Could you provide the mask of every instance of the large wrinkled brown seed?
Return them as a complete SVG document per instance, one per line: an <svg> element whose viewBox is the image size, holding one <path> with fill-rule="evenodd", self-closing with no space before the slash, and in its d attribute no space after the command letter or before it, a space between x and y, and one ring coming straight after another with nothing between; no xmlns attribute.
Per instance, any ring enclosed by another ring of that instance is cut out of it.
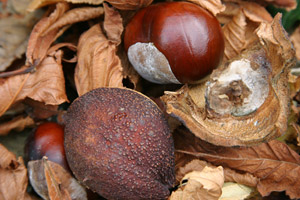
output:
<svg viewBox="0 0 300 200"><path fill-rule="evenodd" d="M174 146L172 137L167 123L163 114L156 104L147 97L135 91L129 89L113 88L99 88L85 94L74 101L70 107L66 116L65 137L65 148L67 159L71 169L78 180L91 189L108 199L166 199L169 195L169 190L172 186L175 180L174 169Z"/></svg>

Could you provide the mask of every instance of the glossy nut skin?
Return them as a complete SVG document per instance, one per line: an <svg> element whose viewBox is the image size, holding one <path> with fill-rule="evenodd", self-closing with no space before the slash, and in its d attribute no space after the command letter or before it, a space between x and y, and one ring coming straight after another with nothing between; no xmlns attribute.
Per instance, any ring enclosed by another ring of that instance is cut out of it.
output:
<svg viewBox="0 0 300 200"><path fill-rule="evenodd" d="M127 51L130 46L138 42L147 43L153 43L158 50L164 54L167 59L176 78L182 83L194 83L208 75L213 69L217 67L223 58L224 50L224 39L220 24L214 16L199 6L192 3L184 2L166 2L152 5L140 10L132 19L127 26L125 31L124 40L125 50Z"/></svg>
<svg viewBox="0 0 300 200"><path fill-rule="evenodd" d="M29 140L26 146L27 146L26 152L28 161L41 159L43 156L47 156L49 160L57 163L64 167L65 169L69 169L66 159L64 147L64 127L61 125L54 122L46 122L44 123L39 125L36 129L31 137L29 137Z"/></svg>

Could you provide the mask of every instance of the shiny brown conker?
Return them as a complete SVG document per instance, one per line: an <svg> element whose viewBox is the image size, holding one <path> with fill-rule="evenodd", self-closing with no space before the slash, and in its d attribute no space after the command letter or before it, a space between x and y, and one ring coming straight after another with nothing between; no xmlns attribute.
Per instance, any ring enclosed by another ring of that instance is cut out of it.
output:
<svg viewBox="0 0 300 200"><path fill-rule="evenodd" d="M37 126L33 133L28 139L26 146L26 160L30 161L33 160L37 160L42 159L43 156L47 156L49 160L59 164L65 168L65 169L69 169L66 158L65 154L64 145L64 127L58 123L52 122L45 122Z"/></svg>
<svg viewBox="0 0 300 200"><path fill-rule="evenodd" d="M212 14L196 4L185 2L166 2L151 5L137 12L126 27L124 38L124 44L129 60L138 73L147 80L156 83L194 83L205 77L212 72L212 70L218 66L222 59L224 52L224 39L220 24L216 18Z"/></svg>

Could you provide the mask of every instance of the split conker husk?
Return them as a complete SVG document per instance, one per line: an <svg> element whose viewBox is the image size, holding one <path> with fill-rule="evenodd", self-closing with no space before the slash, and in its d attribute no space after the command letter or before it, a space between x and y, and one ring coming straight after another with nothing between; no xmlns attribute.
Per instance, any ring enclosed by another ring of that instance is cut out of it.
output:
<svg viewBox="0 0 300 200"><path fill-rule="evenodd" d="M187 2L166 2L151 5L137 12L126 27L124 37L124 44L129 60L138 73L144 78L150 82L166 84L167 83L195 83L207 76L217 67L222 60L224 52L224 40L222 31L219 21L210 12L195 4Z"/></svg>
<svg viewBox="0 0 300 200"><path fill-rule="evenodd" d="M173 185L175 181L174 168L174 146L172 137L167 123L162 112L154 102L140 93L133 90L123 88L99 88L89 92L78 98L72 103L67 112L65 126L65 144L66 156L71 169L77 179L89 188L107 199L166 199L169 195L169 190Z"/></svg>

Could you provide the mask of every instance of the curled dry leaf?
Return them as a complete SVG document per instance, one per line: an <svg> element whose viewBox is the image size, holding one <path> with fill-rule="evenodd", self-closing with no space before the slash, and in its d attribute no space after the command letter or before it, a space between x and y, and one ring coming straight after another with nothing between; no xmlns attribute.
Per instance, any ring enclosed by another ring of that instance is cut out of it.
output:
<svg viewBox="0 0 300 200"><path fill-rule="evenodd" d="M0 94L7 94L0 97L0 116L5 113L8 108L15 103L28 97L37 101L52 105L58 105L64 102L68 101L65 90L65 81L61 63L61 58L62 54L61 50L56 52L53 52L43 60L38 69L35 73L31 73L15 76L0 80ZM51 76L48 75L51 74Z"/></svg>
<svg viewBox="0 0 300 200"><path fill-rule="evenodd" d="M75 4L80 4L85 3L89 4L98 5L104 2L102 1L104 0L32 0L27 9L27 11L31 12L39 8L43 7L47 5L55 4L61 2L67 2Z"/></svg>
<svg viewBox="0 0 300 200"><path fill-rule="evenodd" d="M266 9L266 8L255 2L244 1L240 0L223 0L226 9L222 12L217 15L218 20L223 24L226 24L230 22L234 16L235 16L242 10L247 18L249 19L248 24L250 21L259 23L262 22L271 22L273 18L270 14Z"/></svg>
<svg viewBox="0 0 300 200"><path fill-rule="evenodd" d="M212 167L205 166L201 171L193 171L185 175L182 180L187 180L187 184L185 186L181 187L176 191L171 194L170 200L182 200L186 199L197 200L218 200L221 195L222 191L222 187L224 183L224 178L223 169L221 166L217 167L212 166Z"/></svg>
<svg viewBox="0 0 300 200"><path fill-rule="evenodd" d="M225 182L222 188L222 194L219 200L241 200L248 199L253 191L253 188L248 187L237 183L229 182Z"/></svg>
<svg viewBox="0 0 300 200"><path fill-rule="evenodd" d="M44 199L51 199L51 200L55 199L59 200L61 199L68 200L66 199L79 200L87 200L87 195L85 189L73 178L69 172L68 172L62 167L60 165L50 161L48 161L45 157L41 160L29 161L28 164L29 179L32 186L37 193Z"/></svg>
<svg viewBox="0 0 300 200"><path fill-rule="evenodd" d="M77 8L69 10L69 5L66 3L57 3L56 8L49 16L41 19L34 27L30 36L26 54L27 62L26 60L27 65L31 65L35 66L39 64L45 57L52 43L72 24L82 21L88 20L103 15L103 7L85 7Z"/></svg>
<svg viewBox="0 0 300 200"><path fill-rule="evenodd" d="M107 0L108 4L109 3L116 8L122 10L137 10L143 7L145 7L151 4L153 0Z"/></svg>
<svg viewBox="0 0 300 200"><path fill-rule="evenodd" d="M0 33L0 71L5 71L7 67L9 67L15 59L20 58L25 53L30 32L34 24L38 19L41 16L42 12L32 13L28 14L21 18L14 15L0 19L0 28L1 26Z"/></svg>
<svg viewBox="0 0 300 200"><path fill-rule="evenodd" d="M105 4L105 17L104 26L107 36L105 36L101 28L101 24L96 24L87 31L80 37L78 47L78 61L77 65L75 69L75 82L78 94L82 95L91 90L100 87L108 86L115 87L122 87L123 71L119 57L116 55L117 49L117 45L119 45L121 40L121 36L123 29L122 21L119 13L112 8L110 8Z"/></svg>
<svg viewBox="0 0 300 200"><path fill-rule="evenodd" d="M229 168L225 167L223 168L224 174L224 180L227 182L234 182L245 185L253 187L256 187L258 183L258 178L249 173L239 173ZM211 164L205 161L197 159L193 159L192 161L179 168L176 173L176 179L179 180L183 179L184 175L193 171L202 171L205 166L212 167L216 167ZM181 154L184 156L186 155Z"/></svg>
<svg viewBox="0 0 300 200"><path fill-rule="evenodd" d="M26 192L28 182L27 171L22 158L20 157L17 159L15 155L9 151L1 144L0 145L0 199L8 200L13 199L31 199L29 195Z"/></svg>
<svg viewBox="0 0 300 200"><path fill-rule="evenodd" d="M289 109L288 82L287 77L289 68L295 64L294 49L283 28L280 21L280 15L277 15L272 23L262 23L257 32L260 42L254 44L240 55L214 70L206 84L202 84L194 86L185 86L176 92L166 92L162 99L167 106L167 113L179 118L197 137L217 145L229 146L242 145L252 145L281 136L287 129L287 121Z"/></svg>
<svg viewBox="0 0 300 200"><path fill-rule="evenodd" d="M297 6L297 0L259 0L258 2L269 4L272 4L278 7L287 9L288 10L292 10L296 8Z"/></svg>
<svg viewBox="0 0 300 200"><path fill-rule="evenodd" d="M222 4L221 0L213 0L209 1L205 0L189 0L189 1L199 5L204 8L208 10L216 16L219 13L224 11L225 10L225 6L226 5Z"/></svg>
<svg viewBox="0 0 300 200"><path fill-rule="evenodd" d="M27 116L26 117L22 116L18 116L7 122L1 123L0 126L0 135L5 135L9 133L9 132L13 130L20 131L24 130L24 128L29 127L34 125L34 121L31 117Z"/></svg>
<svg viewBox="0 0 300 200"><path fill-rule="evenodd" d="M46 119L54 115L56 115L59 113L58 109L58 105L45 105L45 103L37 101L32 100L32 99L27 98L22 102L25 104L29 107L27 110L28 115L32 117L34 119Z"/></svg>
<svg viewBox="0 0 300 200"><path fill-rule="evenodd" d="M286 191L286 194L292 199L300 198L300 190L299 192L300 182L299 178L300 174L300 156L287 145L277 140L273 140L267 143L263 143L257 146L249 147L226 147L216 146L206 142L197 138L186 130L180 130L176 133L175 138L178 137L186 143L181 145L183 151L177 150L178 152L193 156L207 161L215 165L220 165L241 172L247 172L258 178L257 190L259 191L262 196L267 196L274 191Z"/></svg>
<svg viewBox="0 0 300 200"><path fill-rule="evenodd" d="M240 54L240 52L248 47L252 43L257 40L257 36L254 32L258 27L261 22L271 22L272 18L265 8L258 4L254 2L248 2L233 0L227 0L225 6L226 4L226 10L218 15L218 19L225 24L222 29L223 29L224 36L225 42L224 61L231 59Z"/></svg>
<svg viewBox="0 0 300 200"><path fill-rule="evenodd" d="M223 29L225 45L224 54L224 59L227 60L236 56L245 48L246 40L246 28L247 24L246 21L246 17L242 9L232 18L230 22L225 25L222 29Z"/></svg>

